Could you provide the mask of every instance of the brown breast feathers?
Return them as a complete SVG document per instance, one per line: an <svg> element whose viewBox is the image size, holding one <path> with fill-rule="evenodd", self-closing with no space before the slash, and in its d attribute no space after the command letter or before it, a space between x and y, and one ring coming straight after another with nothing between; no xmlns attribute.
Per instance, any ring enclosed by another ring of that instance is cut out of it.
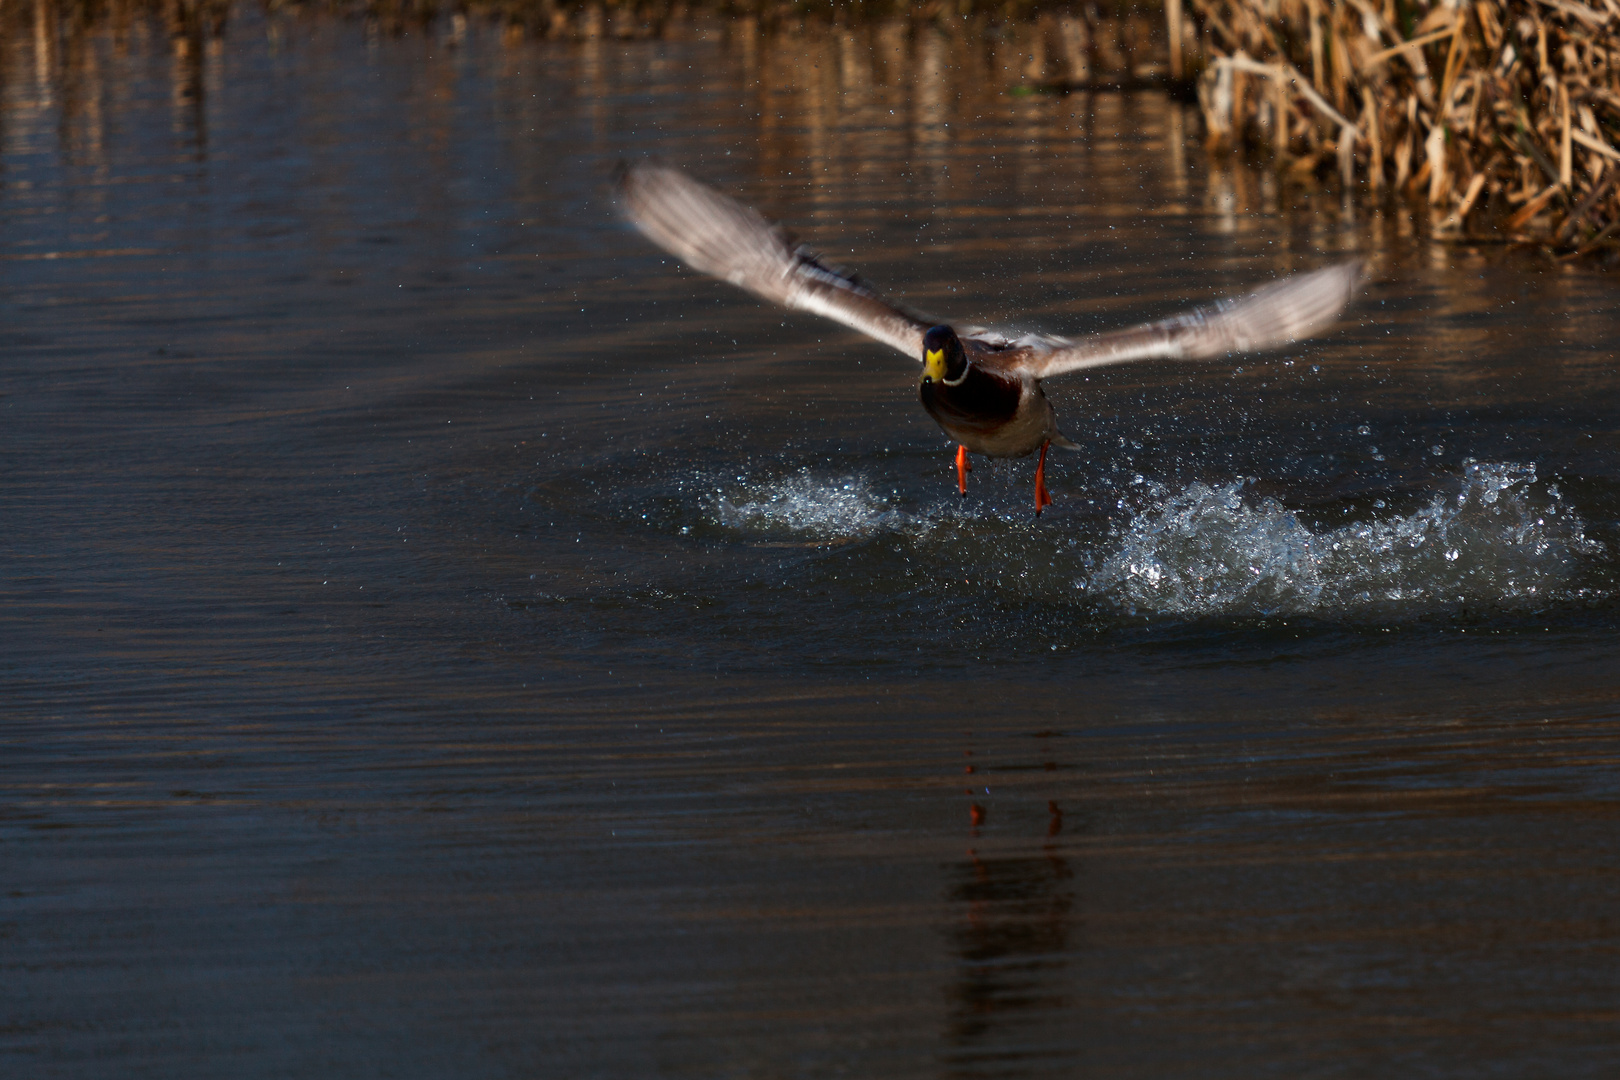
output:
<svg viewBox="0 0 1620 1080"><path fill-rule="evenodd" d="M972 363L961 383L954 386L939 382L921 383L918 395L925 408L948 433L962 441L974 441L971 436L988 437L1017 416L1024 389L1023 380L990 372Z"/></svg>

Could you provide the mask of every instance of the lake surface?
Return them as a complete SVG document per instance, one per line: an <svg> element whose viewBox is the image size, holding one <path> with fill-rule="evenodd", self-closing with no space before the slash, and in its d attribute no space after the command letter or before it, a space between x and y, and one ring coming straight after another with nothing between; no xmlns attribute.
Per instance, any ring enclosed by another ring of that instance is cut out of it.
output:
<svg viewBox="0 0 1620 1080"><path fill-rule="evenodd" d="M122 10L89 22L6 8L0 98L0 1073L8 1077L341 1076L1607 1076L1620 1049L1620 431L1620 302L1611 270L1533 253L1432 245L1404 207L1354 206L1202 152L1193 110L1156 93L1010 97L1018 57L996 42L893 29L772 36L717 22L658 41L529 42L477 20L401 28L239 5L217 31ZM1048 462L1055 507L1031 518L1032 461L978 464L960 500L946 440L916 402L914 363L825 322L780 312L672 264L614 217L606 186L614 162L656 154L759 206L902 301L945 317L1075 333L1127 324L1359 254L1375 277L1339 329L1279 354L1099 371L1048 384L1074 452Z"/></svg>

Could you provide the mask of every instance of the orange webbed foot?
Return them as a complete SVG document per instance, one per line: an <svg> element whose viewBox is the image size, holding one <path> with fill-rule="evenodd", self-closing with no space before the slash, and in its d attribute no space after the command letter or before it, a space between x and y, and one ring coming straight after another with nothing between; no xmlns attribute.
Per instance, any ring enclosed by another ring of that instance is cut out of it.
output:
<svg viewBox="0 0 1620 1080"><path fill-rule="evenodd" d="M1051 505L1053 501L1046 487L1044 480L1044 465L1050 444L1049 440L1042 444L1039 460L1035 476L1035 512L1037 519L1045 507Z"/></svg>
<svg viewBox="0 0 1620 1080"><path fill-rule="evenodd" d="M965 497L966 493L966 475L972 468L968 460L966 446L959 445L955 460L958 476L960 496Z"/></svg>

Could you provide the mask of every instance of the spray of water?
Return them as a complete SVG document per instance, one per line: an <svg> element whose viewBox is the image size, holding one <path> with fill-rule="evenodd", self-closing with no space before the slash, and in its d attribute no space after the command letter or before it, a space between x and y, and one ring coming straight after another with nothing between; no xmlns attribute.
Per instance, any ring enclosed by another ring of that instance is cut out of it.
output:
<svg viewBox="0 0 1620 1080"><path fill-rule="evenodd" d="M786 534L815 540L860 539L886 528L905 530L908 516L890 505L864 477L818 478L806 469L793 476L771 483L755 486L730 496L721 493L714 506L721 526L752 534Z"/></svg>
<svg viewBox="0 0 1620 1080"><path fill-rule="evenodd" d="M1078 538L1056 530L1009 535L1007 518L929 507L911 511L875 490L863 477L819 478L807 471L718 499L713 508L721 526L757 535L786 535L824 542L887 533L952 549L968 564L962 579L991 582L1031 599L1089 599L1131 615L1168 614L1186 617L1234 617L1296 614L1329 617L1365 612L1419 613L1465 605L1521 607L1558 599L1584 562L1603 551L1554 487L1537 486L1534 465L1468 462L1455 486L1416 510L1327 530L1315 529L1275 499L1254 497L1243 480L1217 486L1196 483L1174 492L1148 484L1149 501L1109 538Z"/></svg>
<svg viewBox="0 0 1620 1080"><path fill-rule="evenodd" d="M1599 554L1601 546L1585 536L1579 516L1562 505L1555 488L1539 499L1531 489L1536 474L1533 465L1467 463L1459 491L1436 495L1418 511L1316 533L1274 499L1244 500L1239 482L1216 488L1197 483L1140 513L1125 530L1118 547L1086 584L1132 613L1162 612L1186 615L1329 613L1386 607L1414 610L1469 603L1517 606L1546 600L1567 584L1581 557Z"/></svg>

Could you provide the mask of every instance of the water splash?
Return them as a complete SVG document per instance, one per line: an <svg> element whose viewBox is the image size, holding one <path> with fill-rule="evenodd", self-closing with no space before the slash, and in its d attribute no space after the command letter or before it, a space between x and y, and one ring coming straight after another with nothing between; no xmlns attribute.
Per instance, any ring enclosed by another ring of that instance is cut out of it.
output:
<svg viewBox="0 0 1620 1080"><path fill-rule="evenodd" d="M1148 493L1147 505L1116 530L1087 535L984 505L969 510L950 498L919 506L880 492L864 476L819 476L808 470L714 494L709 513L721 527L750 535L822 544L888 535L901 543L856 557L887 560L926 544L928 559L868 567L875 580L906 580L923 589L949 579L1003 601L1098 604L1130 616L1245 617L1297 614L1324 617L1413 616L1471 605L1520 609L1573 596L1572 581L1604 547L1586 535L1583 522L1554 487L1537 485L1534 465L1468 462L1457 482L1416 510L1323 530L1273 498L1254 496L1245 480L1212 487L1198 482L1176 493L1142 477L1132 486ZM950 570L942 573L941 552L950 552Z"/></svg>
<svg viewBox="0 0 1620 1080"><path fill-rule="evenodd" d="M1603 547L1585 535L1580 517L1562 505L1555 488L1533 492L1534 465L1468 462L1458 491L1437 495L1417 512L1316 533L1274 499L1244 500L1241 482L1214 488L1198 483L1140 513L1126 528L1119 547L1083 587L1134 614L1153 612L1186 615L1334 614L1389 608L1409 613L1467 603L1522 606L1553 599L1568 584L1582 556L1598 554Z"/></svg>
<svg viewBox="0 0 1620 1080"><path fill-rule="evenodd" d="M752 486L742 492L718 496L715 507L718 520L723 526L753 533L786 533L818 540L860 539L886 528L899 528L905 519L864 477L850 476L829 479L815 476L806 468L795 475L780 480Z"/></svg>

